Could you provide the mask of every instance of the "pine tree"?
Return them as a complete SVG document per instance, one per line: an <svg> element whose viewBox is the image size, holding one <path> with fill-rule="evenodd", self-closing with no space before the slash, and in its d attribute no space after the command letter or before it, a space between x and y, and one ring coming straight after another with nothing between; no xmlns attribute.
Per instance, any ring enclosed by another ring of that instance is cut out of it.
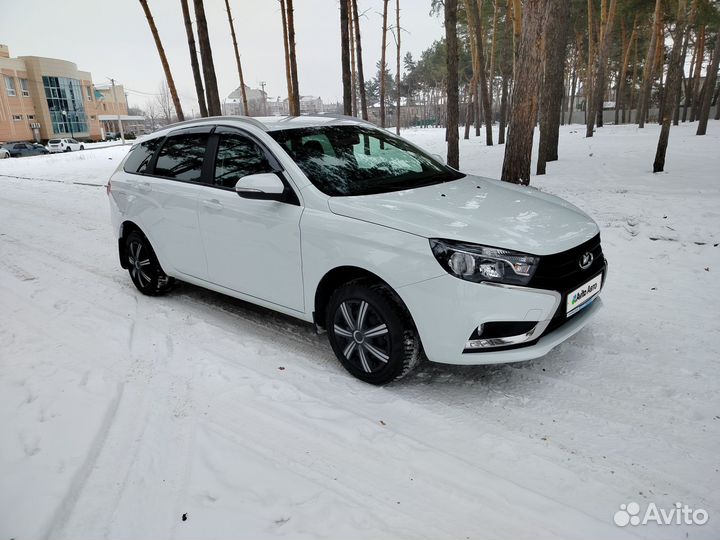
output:
<svg viewBox="0 0 720 540"><path fill-rule="evenodd" d="M236 36L229 0L225 0L226 9L230 28L236 62L238 72L244 115L249 115L248 103L242 67Z"/></svg>
<svg viewBox="0 0 720 540"><path fill-rule="evenodd" d="M389 0L383 0L383 13L382 36L381 56L380 65L380 88L379 92L380 106L380 126L384 129L386 121L386 109L385 105L386 93L386 79L385 75L387 67L386 58L387 34L387 29L388 7Z"/></svg>
<svg viewBox="0 0 720 540"><path fill-rule="evenodd" d="M537 175L546 174L546 161L553 161L558 159L558 145L562 99L564 92L564 75L568 26L570 12L568 3L564 0L548 0L548 11L543 44L543 69L544 73L542 86L540 116L540 136L537 169Z"/></svg>
<svg viewBox="0 0 720 540"><path fill-rule="evenodd" d="M207 117L208 113L205 96L204 88L198 60L196 46L188 3L188 0L181 0L181 5L187 37L193 75L200 113L202 117Z"/></svg>
<svg viewBox="0 0 720 540"><path fill-rule="evenodd" d="M675 94L679 89L679 81L683 68L681 55L682 45L684 39L686 20L686 12L687 0L678 0L677 17L674 40L668 67L668 73L665 88L666 94L664 100L663 114L661 120L661 132L659 138L656 154L653 166L653 173L662 172L664 168L666 152L669 136L671 120L674 114L675 98Z"/></svg>
<svg viewBox="0 0 720 540"><path fill-rule="evenodd" d="M218 87L211 47L209 38L208 27L204 7L203 0L193 0L197 26L198 30L198 40L204 78L208 112L210 116L220 116L222 113Z"/></svg>
<svg viewBox="0 0 720 540"><path fill-rule="evenodd" d="M447 162L449 166L457 169L459 165L459 101L458 78L458 49L457 26L457 0L445 0L444 15L446 42L446 60L447 74L446 78L447 106Z"/></svg>
<svg viewBox="0 0 720 540"><path fill-rule="evenodd" d="M184 121L184 115L166 55L156 26L151 12L146 0L139 0L144 12L154 39L165 75L167 83L172 99L176 115L179 121Z"/></svg>
<svg viewBox="0 0 720 540"><path fill-rule="evenodd" d="M342 88L343 86L343 115L352 116L352 75L350 67L350 26L348 8L348 3L344 0L340 0L341 56Z"/></svg>
<svg viewBox="0 0 720 540"><path fill-rule="evenodd" d="M538 112L538 97L542 71L537 67L541 65L542 45L542 35L546 22L546 2L542 0L526 0L523 8L522 31L518 51L510 120L508 142L506 146L501 179L508 182L528 185L530 181L530 171L533 134Z"/></svg>

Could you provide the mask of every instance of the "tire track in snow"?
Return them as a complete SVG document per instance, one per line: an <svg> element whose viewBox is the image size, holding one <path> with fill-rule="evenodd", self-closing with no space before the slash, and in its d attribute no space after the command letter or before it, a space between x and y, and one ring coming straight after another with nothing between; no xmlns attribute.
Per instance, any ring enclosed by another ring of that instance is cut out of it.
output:
<svg viewBox="0 0 720 540"><path fill-rule="evenodd" d="M105 445L110 431L113 426L123 394L124 385L119 383L114 397L108 406L100 428L96 434L83 462L73 477L69 488L57 507L55 512L48 522L43 538L51 538L59 536L57 533L62 530L73 512L82 491L90 476Z"/></svg>

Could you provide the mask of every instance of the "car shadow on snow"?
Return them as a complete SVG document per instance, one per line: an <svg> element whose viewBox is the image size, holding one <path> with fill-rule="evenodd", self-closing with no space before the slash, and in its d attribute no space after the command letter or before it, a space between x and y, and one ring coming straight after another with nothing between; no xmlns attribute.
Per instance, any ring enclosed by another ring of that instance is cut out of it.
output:
<svg viewBox="0 0 720 540"><path fill-rule="evenodd" d="M329 346L326 335L318 335L311 324L260 306L181 281L168 298L189 299L208 321L233 331L249 332L259 339L266 340L286 349L295 350L318 368L330 370L333 374L345 377L351 377L342 367ZM423 392L446 394L451 389L460 399L464 394L463 389L469 389L476 395L479 389L492 394L504 395L515 394L515 389L522 385L521 394L530 391L532 386L548 377L554 377L572 367L579 351L572 345L577 336L559 346L545 356L537 359L506 364L474 365L469 366L435 363L424 359L416 369L405 377L386 386L386 390L405 394L421 388Z"/></svg>

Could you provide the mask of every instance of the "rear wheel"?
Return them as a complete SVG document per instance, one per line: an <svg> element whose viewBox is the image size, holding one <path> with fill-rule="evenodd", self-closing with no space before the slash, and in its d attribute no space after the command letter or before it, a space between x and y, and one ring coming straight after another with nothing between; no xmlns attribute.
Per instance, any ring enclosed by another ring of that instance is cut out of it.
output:
<svg viewBox="0 0 720 540"><path fill-rule="evenodd" d="M65 148L64 151L65 152L70 152L72 151L70 147L69 146Z"/></svg>
<svg viewBox="0 0 720 540"><path fill-rule="evenodd" d="M146 237L138 231L131 231L126 240L126 253L128 269L131 279L138 290L143 294L152 296L161 295L169 291L174 284L174 279L166 275L162 269L152 247Z"/></svg>
<svg viewBox="0 0 720 540"><path fill-rule="evenodd" d="M326 318L326 326L331 345L336 355L345 368L358 379L377 385L386 384L407 374L419 363L421 351L420 339L409 314L401 303L385 285L361 282L351 282L337 289L329 301Z"/></svg>
<svg viewBox="0 0 720 540"><path fill-rule="evenodd" d="M84 145L81 145L80 148L81 151L85 150L85 149Z"/></svg>

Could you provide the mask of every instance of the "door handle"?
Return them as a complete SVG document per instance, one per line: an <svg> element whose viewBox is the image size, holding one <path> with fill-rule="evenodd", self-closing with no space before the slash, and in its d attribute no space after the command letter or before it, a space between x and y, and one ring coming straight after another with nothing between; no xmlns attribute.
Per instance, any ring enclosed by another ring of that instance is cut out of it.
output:
<svg viewBox="0 0 720 540"><path fill-rule="evenodd" d="M216 199L211 199L213 200L204 200L202 201L202 205L206 208L210 210L219 211L223 209L223 205Z"/></svg>

